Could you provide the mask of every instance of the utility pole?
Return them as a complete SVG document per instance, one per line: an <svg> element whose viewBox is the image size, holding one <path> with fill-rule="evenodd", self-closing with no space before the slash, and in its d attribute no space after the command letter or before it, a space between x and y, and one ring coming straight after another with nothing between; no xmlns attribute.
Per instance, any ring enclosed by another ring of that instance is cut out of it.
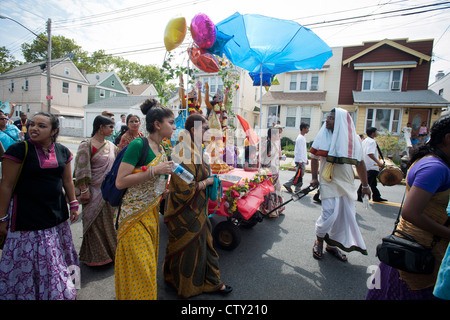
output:
<svg viewBox="0 0 450 320"><path fill-rule="evenodd" d="M51 19L48 19L47 24L47 76L47 107L48 111L46 112L51 113L51 102L52 98L51 93L51 54L52 50L51 43Z"/></svg>

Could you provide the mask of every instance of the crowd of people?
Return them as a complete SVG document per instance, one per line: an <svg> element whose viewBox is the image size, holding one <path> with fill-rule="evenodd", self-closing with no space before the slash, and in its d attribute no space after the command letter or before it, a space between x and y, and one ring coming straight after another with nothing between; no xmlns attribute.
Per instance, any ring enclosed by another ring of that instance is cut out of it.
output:
<svg viewBox="0 0 450 320"><path fill-rule="evenodd" d="M17 136L28 134L27 138L7 146L2 157L2 180L0 186L0 235L4 239L0 264L0 299L8 300L25 299L76 299L76 289L72 277L74 268L82 263L94 267L114 263L116 300L157 299L160 203L164 198L164 221L169 236L161 275L182 299L206 293L229 294L233 289L221 279L218 254L213 245L211 222L205 213L208 203L207 188L214 183L208 158L204 151L209 121L202 114L194 113L187 117L178 147L189 152L169 158L162 146L163 141L171 138L176 128L174 112L150 98L140 106L145 118L146 137L140 132L141 120L139 116L131 114L116 123L106 114L94 118L92 136L80 143L74 163L73 175L71 167L72 153L56 140L59 132L59 119L52 114L39 112L26 122L27 130L17 129ZM308 160L305 137L310 126L302 122L295 146L295 174L284 186L289 193L300 192L307 163L311 162L311 186L320 186L321 214L315 225L315 240L312 247L312 257L322 260L324 249L342 262L348 261L345 253L355 251L367 256L367 249L357 222L354 202L366 196L376 201L384 201L376 186L376 175L383 164L375 140L377 128L367 128L367 139L361 140L347 111L336 107L329 114L311 146ZM436 262L434 273L427 275L411 274L380 263L381 289L370 289L366 299L450 299L450 250L447 206L450 194L450 117L443 117L434 123L429 133L429 139L410 151L411 166L407 176L406 196L398 228L412 235L420 244L428 245L436 235L441 239L432 247ZM277 218L284 210L278 169L281 153L279 128L269 128L266 141L258 145L246 144L243 169L254 172L260 167L270 170L274 191L265 196L260 211ZM116 187L126 190L120 208L113 207L102 198L101 187L102 179L111 168L119 151L126 148L117 174ZM73 243L70 225L79 219L80 205L82 209L83 234L81 248L77 254ZM193 180L188 182L172 172L175 161L192 174ZM362 185L355 189L353 167L357 170ZM113 132L125 127L114 144L110 138ZM0 130L5 131L6 116L0 113ZM146 166L136 167L142 157L146 158ZM202 141L196 140L200 128Z"/></svg>

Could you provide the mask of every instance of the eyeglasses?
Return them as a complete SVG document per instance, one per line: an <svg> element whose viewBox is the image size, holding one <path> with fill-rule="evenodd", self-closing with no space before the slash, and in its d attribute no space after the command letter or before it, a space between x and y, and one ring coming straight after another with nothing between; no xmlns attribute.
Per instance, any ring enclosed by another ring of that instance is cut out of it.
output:
<svg viewBox="0 0 450 320"><path fill-rule="evenodd" d="M8 118L0 118L0 120L8 120Z"/></svg>
<svg viewBox="0 0 450 320"><path fill-rule="evenodd" d="M112 129L114 128L114 125L105 125L103 126L108 127Z"/></svg>

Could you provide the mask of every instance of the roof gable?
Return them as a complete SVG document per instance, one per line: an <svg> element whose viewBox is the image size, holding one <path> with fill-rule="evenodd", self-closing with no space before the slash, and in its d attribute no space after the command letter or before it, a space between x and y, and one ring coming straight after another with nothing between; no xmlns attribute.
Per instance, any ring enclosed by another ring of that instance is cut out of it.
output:
<svg viewBox="0 0 450 320"><path fill-rule="evenodd" d="M387 39L385 39L356 54L343 61L343 65L344 65L348 64L357 59L367 54L384 45L388 45L393 47L401 51L402 51L419 58L420 59L420 63L418 64L421 64L423 60L429 61L431 60L431 56L422 53L416 50L407 47L394 41Z"/></svg>
<svg viewBox="0 0 450 320"><path fill-rule="evenodd" d="M95 73L91 74L87 74L86 77L88 79L90 88L91 87L100 87L106 89L122 92L125 94L129 93L127 89L117 74L113 71L114 72ZM113 77L117 83L113 88L110 84L110 83Z"/></svg>

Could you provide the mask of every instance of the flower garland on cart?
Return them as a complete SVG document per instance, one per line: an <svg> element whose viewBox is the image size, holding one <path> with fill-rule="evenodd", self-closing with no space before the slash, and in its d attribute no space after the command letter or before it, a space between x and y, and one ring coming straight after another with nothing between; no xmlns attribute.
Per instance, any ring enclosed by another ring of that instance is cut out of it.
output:
<svg viewBox="0 0 450 320"><path fill-rule="evenodd" d="M237 183L231 186L224 192L224 196L223 198L225 201L224 205L227 210L231 213L236 212L237 208L237 200L245 198L246 196L260 184L267 180L268 180L272 183L272 179L268 170L263 170L255 174L256 175L251 179L245 178L243 184Z"/></svg>

